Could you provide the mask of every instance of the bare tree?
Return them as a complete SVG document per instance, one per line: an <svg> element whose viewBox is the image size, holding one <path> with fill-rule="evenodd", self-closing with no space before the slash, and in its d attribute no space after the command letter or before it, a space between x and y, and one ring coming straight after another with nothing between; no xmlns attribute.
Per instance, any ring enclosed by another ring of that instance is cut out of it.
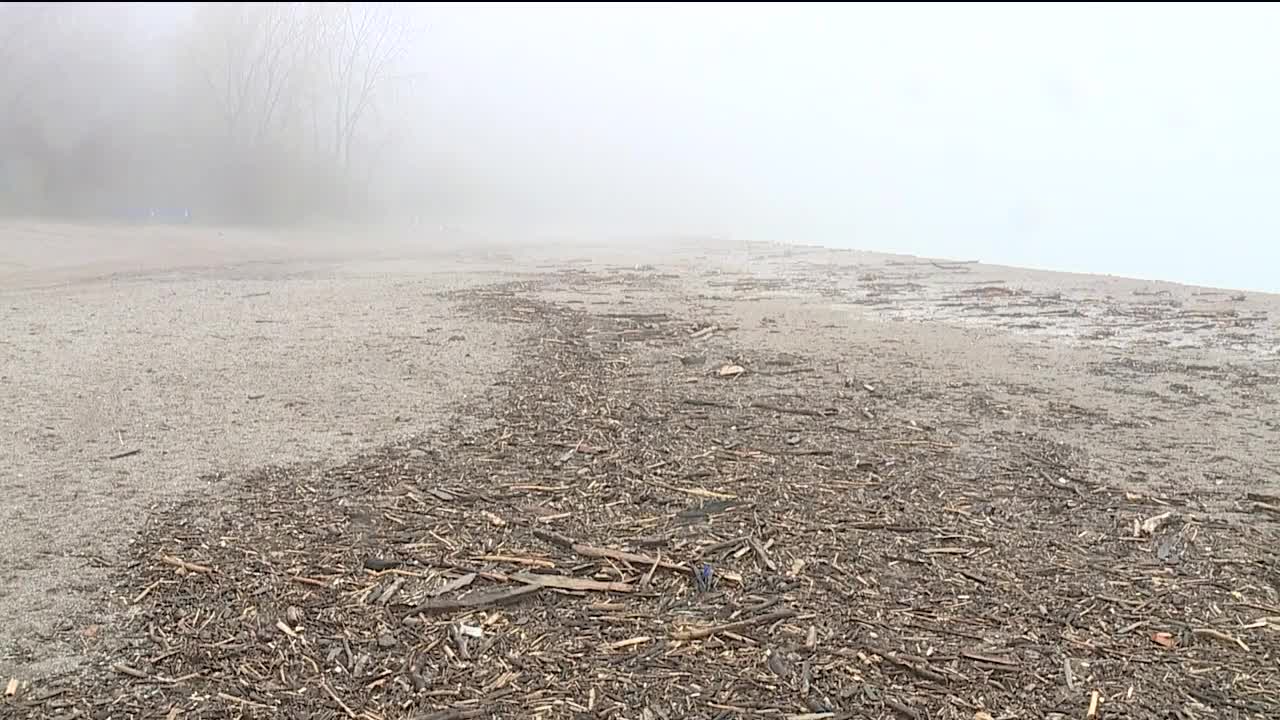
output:
<svg viewBox="0 0 1280 720"><path fill-rule="evenodd" d="M226 219L288 221L314 213L354 213L371 208L370 189L397 183L392 165L417 128L406 125L392 107L413 87L402 68L412 34L407 12L390 3L208 3L161 15L162 30L144 5L98 7L88 3L0 3L0 209L28 212L108 211L141 203L190 202Z"/></svg>
<svg viewBox="0 0 1280 720"><path fill-rule="evenodd" d="M129 84L123 64L124 55L119 39L100 30L101 14L91 4L5 3L0 4L0 192L0 202L12 210L20 206L24 211L65 212L84 210L86 199L104 192L83 190L107 175L112 143L108 140L122 111Z"/></svg>
<svg viewBox="0 0 1280 720"><path fill-rule="evenodd" d="M410 35L410 27L395 7L386 3L340 3L328 8L322 23L321 40L327 74L324 88L331 105L332 152L345 179L353 178L353 154L362 129L372 115L382 95L398 78L397 63L404 57Z"/></svg>
<svg viewBox="0 0 1280 720"><path fill-rule="evenodd" d="M198 78L200 88L220 119L224 140L237 148L259 148L279 138L280 131L297 119L289 116L299 110L308 65L315 50L316 15L306 3L204 3L196 10L189 59Z"/></svg>

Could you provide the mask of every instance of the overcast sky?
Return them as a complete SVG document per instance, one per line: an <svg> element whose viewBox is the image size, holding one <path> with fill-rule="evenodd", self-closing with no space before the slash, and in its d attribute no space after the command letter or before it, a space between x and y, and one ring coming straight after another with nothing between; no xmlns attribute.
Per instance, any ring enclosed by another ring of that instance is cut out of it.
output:
<svg viewBox="0 0 1280 720"><path fill-rule="evenodd" d="M1277 7L1247 4L875 5L469 5L422 6L427 26L413 60L427 75L425 101L437 136L436 160L457 164L460 175L502 179L549 223L600 222L622 230L690 230L1251 288L1280 290L1277 200L1280 196L1280 45Z"/></svg>

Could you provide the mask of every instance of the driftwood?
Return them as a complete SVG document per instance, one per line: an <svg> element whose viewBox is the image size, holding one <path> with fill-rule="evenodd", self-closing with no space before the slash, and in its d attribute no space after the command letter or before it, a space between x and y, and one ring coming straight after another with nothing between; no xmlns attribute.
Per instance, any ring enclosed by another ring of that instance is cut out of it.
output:
<svg viewBox="0 0 1280 720"><path fill-rule="evenodd" d="M154 514L109 573L110 596L132 603L105 628L76 624L72 641L94 660L56 680L9 683L0 714L20 720L54 717L312 716L347 718L627 717L791 718L1044 716L1094 717L1280 717L1280 671L1267 659L1280 656L1273 555L1280 540L1273 490L1220 498L1174 488L1157 497L1140 487L1144 453L1135 448L1121 467L1104 467L1111 455L1056 442L1073 425L1120 428L1137 419L1057 402L1059 388L977 385L901 360L901 347L847 348L859 381L823 357L773 357L772 343L688 338L709 307L660 319L644 301L671 287L624 268L556 275L552 289L594 293L631 317L604 317L594 302L550 304L536 279L457 292L457 309L491 322L518 317L517 349L495 375L503 394L459 400L459 414L481 418L330 466L261 470L217 504L193 502ZM1226 366L1178 368L1121 353L1092 367L1120 392L1187 373L1208 389L1236 384L1265 402L1271 379ZM723 381L688 371L664 356L697 343L710 368L722 357L763 371ZM1022 302L1048 324L1047 296L952 289L946 297L968 309ZM805 278L712 278L724 294L788 289ZM874 284L834 268L822 287L860 294ZM1174 310L1131 308L1134 323L1174 323ZM1187 540L1182 557L1160 556L1166 538ZM1246 523L1215 518L1216 509L1251 512ZM882 286L890 304L920 290ZM1146 534L1141 522L1168 512L1170 521ZM396 337L359 351L398 352ZM1133 477L1123 489L1100 482L1111 475ZM1175 390L1177 402L1207 402ZM815 371L765 374L781 366Z"/></svg>

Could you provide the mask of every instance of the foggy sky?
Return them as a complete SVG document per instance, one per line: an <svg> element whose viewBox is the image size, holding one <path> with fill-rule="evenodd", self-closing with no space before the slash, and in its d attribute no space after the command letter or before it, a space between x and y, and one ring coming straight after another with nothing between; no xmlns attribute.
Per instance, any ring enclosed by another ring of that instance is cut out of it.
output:
<svg viewBox="0 0 1280 720"><path fill-rule="evenodd" d="M396 83L396 98L380 107L367 160L381 169L379 193L420 209L425 220L511 229L529 237L559 232L633 238L660 233L710 233L734 238L808 243L1225 286L1280 291L1280 221L1273 209L1280 184L1280 94L1272 77L1280 63L1280 10L1273 5L1175 4L489 4L444 3L402 6L418 25ZM129 37L117 66L98 61L82 86L105 89L74 104L51 106L73 140L100 116L127 128L146 123L167 107L169 125L195 125L198 92L172 60L201 37L188 3L97 7L119 18L107 38Z"/></svg>
<svg viewBox="0 0 1280 720"><path fill-rule="evenodd" d="M621 228L713 231L725 234L1280 291L1279 224L1273 202L1280 187L1280 96L1273 78L1280 52L1270 41L1280 30L1277 8L1252 4L862 5L468 6L454 4L428 9L429 28L414 58L429 76L425 95L443 154L469 173L503 178L550 223L609 221Z"/></svg>

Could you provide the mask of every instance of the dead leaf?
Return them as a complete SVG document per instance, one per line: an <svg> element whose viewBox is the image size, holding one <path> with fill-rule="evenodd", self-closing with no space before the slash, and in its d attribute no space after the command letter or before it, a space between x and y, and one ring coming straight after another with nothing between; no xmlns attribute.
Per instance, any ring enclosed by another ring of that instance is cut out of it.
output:
<svg viewBox="0 0 1280 720"><path fill-rule="evenodd" d="M746 372L745 368L739 365L723 365L718 371L718 375L721 377L734 377L742 374Z"/></svg>
<svg viewBox="0 0 1280 720"><path fill-rule="evenodd" d="M1164 632L1156 632L1151 637L1152 641L1166 648L1171 649L1176 646L1176 640L1170 633Z"/></svg>
<svg viewBox="0 0 1280 720"><path fill-rule="evenodd" d="M993 716L989 713L984 711L977 711L974 716L974 720L994 720Z"/></svg>

